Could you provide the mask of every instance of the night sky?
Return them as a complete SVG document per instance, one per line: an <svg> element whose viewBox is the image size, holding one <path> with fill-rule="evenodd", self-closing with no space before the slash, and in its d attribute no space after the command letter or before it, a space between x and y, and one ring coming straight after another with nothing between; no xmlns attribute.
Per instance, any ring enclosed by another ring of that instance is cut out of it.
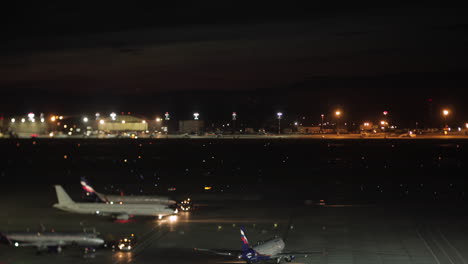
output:
<svg viewBox="0 0 468 264"><path fill-rule="evenodd" d="M467 69L468 19L464 8L438 8L415 5L401 5L390 8L346 7L334 3L304 6L291 2L280 4L240 4L235 1L208 2L183 4L160 3L151 5L128 3L121 5L74 3L15 5L2 7L2 40L0 46L0 90L3 96L1 113L21 113L29 111L134 111L143 113L172 111L187 119L193 108L216 120L220 111L235 111L252 116L268 115L278 109L287 112L290 116L317 115L341 106L354 119L371 118L386 109L407 123L428 118L428 111L448 106L453 108L457 119L464 120L468 111L462 107L467 98ZM428 99L433 99L432 106L428 106Z"/></svg>

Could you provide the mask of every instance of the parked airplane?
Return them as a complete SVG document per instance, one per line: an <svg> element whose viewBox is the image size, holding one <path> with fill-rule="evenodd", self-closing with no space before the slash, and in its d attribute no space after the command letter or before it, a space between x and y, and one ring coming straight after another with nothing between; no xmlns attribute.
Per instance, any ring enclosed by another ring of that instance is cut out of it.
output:
<svg viewBox="0 0 468 264"><path fill-rule="evenodd" d="M51 251L60 253L62 251L62 247L74 245L89 248L96 248L101 246L104 244L104 240L98 237L95 233L73 232L68 233L58 232L11 232L4 234L0 234L0 236L4 237L9 244L18 247L37 247L38 252L47 251Z"/></svg>
<svg viewBox="0 0 468 264"><path fill-rule="evenodd" d="M110 195L102 194L94 190L94 189L89 183L86 178L82 177L80 181L82 188L85 192L86 196L93 198L95 201L100 202L115 204L116 203L150 203L170 205L176 205L177 203L176 201L172 200L168 197L164 196L143 196L137 195L133 196L115 195Z"/></svg>
<svg viewBox="0 0 468 264"><path fill-rule="evenodd" d="M98 203L77 203L72 200L60 185L55 185L58 202L52 206L65 211L76 213L84 214L109 215L114 217L119 220L128 220L132 215L149 216L156 216L161 217L176 214L178 210L169 209L166 205L160 204L136 203L130 204L122 203L124 204Z"/></svg>
<svg viewBox="0 0 468 264"><path fill-rule="evenodd" d="M283 258L286 262L290 262L295 259L296 255L301 255L305 257L312 254L323 253L321 252L282 252L285 247L285 241L281 238L275 238L259 243L255 246L251 247L246 237L244 228L240 228L242 246L240 251L238 250L229 250L225 251L223 250L201 249L196 248L195 251L201 251L211 253L218 255L236 257L243 260L247 263L253 263L261 261L276 260L277 263L280 263Z"/></svg>

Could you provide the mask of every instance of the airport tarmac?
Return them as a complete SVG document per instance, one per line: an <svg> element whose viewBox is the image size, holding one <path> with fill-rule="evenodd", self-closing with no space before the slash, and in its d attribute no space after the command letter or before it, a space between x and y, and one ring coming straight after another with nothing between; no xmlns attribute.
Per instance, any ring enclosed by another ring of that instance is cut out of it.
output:
<svg viewBox="0 0 468 264"><path fill-rule="evenodd" d="M180 214L176 222L162 221L151 218L138 218L126 223L116 223L103 216L76 215L51 208L56 199L52 187L27 194L21 193L2 195L0 201L0 230L5 231L22 230L39 231L41 226L58 231L80 231L83 227L94 228L107 240L120 238L134 233L139 241L132 252L114 252L109 249L101 249L93 255L85 257L79 248L66 248L59 254L44 254L37 256L35 248L17 248L0 245L0 263L179 263L243 263L236 258L222 257L194 251L194 248L229 249L240 249L239 225L245 226L250 243L287 234L286 251L317 252L305 258L296 258L295 263L443 263L468 263L468 219L466 209L459 209L451 205L369 205L361 206L349 204L345 205L306 206L297 201L286 202L268 201L227 202L221 206L208 206L196 211Z"/></svg>
<svg viewBox="0 0 468 264"><path fill-rule="evenodd" d="M71 140L82 139L141 139L145 140L152 139L173 139L177 140L184 139L213 139L240 140L244 139L248 140L259 139L294 139L334 139L332 140L341 139L399 139L403 140L418 139L468 139L468 132L452 132L446 135L441 133L412 134L404 133L370 133L366 134L354 133L345 133L338 134L334 133L320 134L319 133L313 134L251 134L238 134L234 135L230 134L211 134L199 135L177 134L158 134L154 136L151 136L147 134L142 134L137 137L133 138L129 136L105 135L92 135L88 136L78 135L64 135L51 138L49 135L38 135L34 138L43 139ZM21 139L31 139L30 134L18 137Z"/></svg>

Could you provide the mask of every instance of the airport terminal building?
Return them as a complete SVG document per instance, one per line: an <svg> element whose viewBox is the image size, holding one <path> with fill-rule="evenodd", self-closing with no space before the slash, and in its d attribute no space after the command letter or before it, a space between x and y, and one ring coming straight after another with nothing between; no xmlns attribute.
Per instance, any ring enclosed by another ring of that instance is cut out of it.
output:
<svg viewBox="0 0 468 264"><path fill-rule="evenodd" d="M180 121L179 122L179 132L182 133L195 134L199 134L204 133L204 121L202 120L182 120Z"/></svg>
<svg viewBox="0 0 468 264"><path fill-rule="evenodd" d="M8 132L21 137L27 137L44 134L48 133L49 129L49 125L43 117L38 118L33 116L16 116L11 118L7 128Z"/></svg>
<svg viewBox="0 0 468 264"><path fill-rule="evenodd" d="M118 116L100 119L98 122L98 130L102 131L113 132L136 131L148 131L148 125L147 121L141 118L133 116L127 115L116 115Z"/></svg>

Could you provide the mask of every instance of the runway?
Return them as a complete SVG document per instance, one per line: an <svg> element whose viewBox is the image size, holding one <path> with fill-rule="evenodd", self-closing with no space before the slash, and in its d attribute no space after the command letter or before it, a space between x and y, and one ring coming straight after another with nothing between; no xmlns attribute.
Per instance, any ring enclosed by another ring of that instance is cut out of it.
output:
<svg viewBox="0 0 468 264"><path fill-rule="evenodd" d="M41 225L57 231L77 231L84 227L95 228L100 232L102 237L108 240L114 239L134 233L139 241L132 252L114 252L109 249L101 249L93 256L84 257L82 251L77 248L66 248L61 254L45 254L37 256L35 248L17 248L0 245L0 263L178 263L243 263L235 258L216 256L194 251L194 248L227 249L240 249L239 226L245 226L250 243L264 240L276 236L287 236L285 251L318 252L303 258L296 258L295 263L436 263L467 263L468 257L468 224L467 213L453 206L393 205L381 205L334 207L309 206L285 202L261 201L254 201L247 203L226 202L224 206L213 209L208 205L197 211L180 214L175 222L165 220L161 221L151 218L137 218L127 223L115 223L105 217L72 214L60 211L50 207L55 202L52 190L25 195L19 193L0 198L0 226L2 231L15 230L23 230L38 231Z"/></svg>

